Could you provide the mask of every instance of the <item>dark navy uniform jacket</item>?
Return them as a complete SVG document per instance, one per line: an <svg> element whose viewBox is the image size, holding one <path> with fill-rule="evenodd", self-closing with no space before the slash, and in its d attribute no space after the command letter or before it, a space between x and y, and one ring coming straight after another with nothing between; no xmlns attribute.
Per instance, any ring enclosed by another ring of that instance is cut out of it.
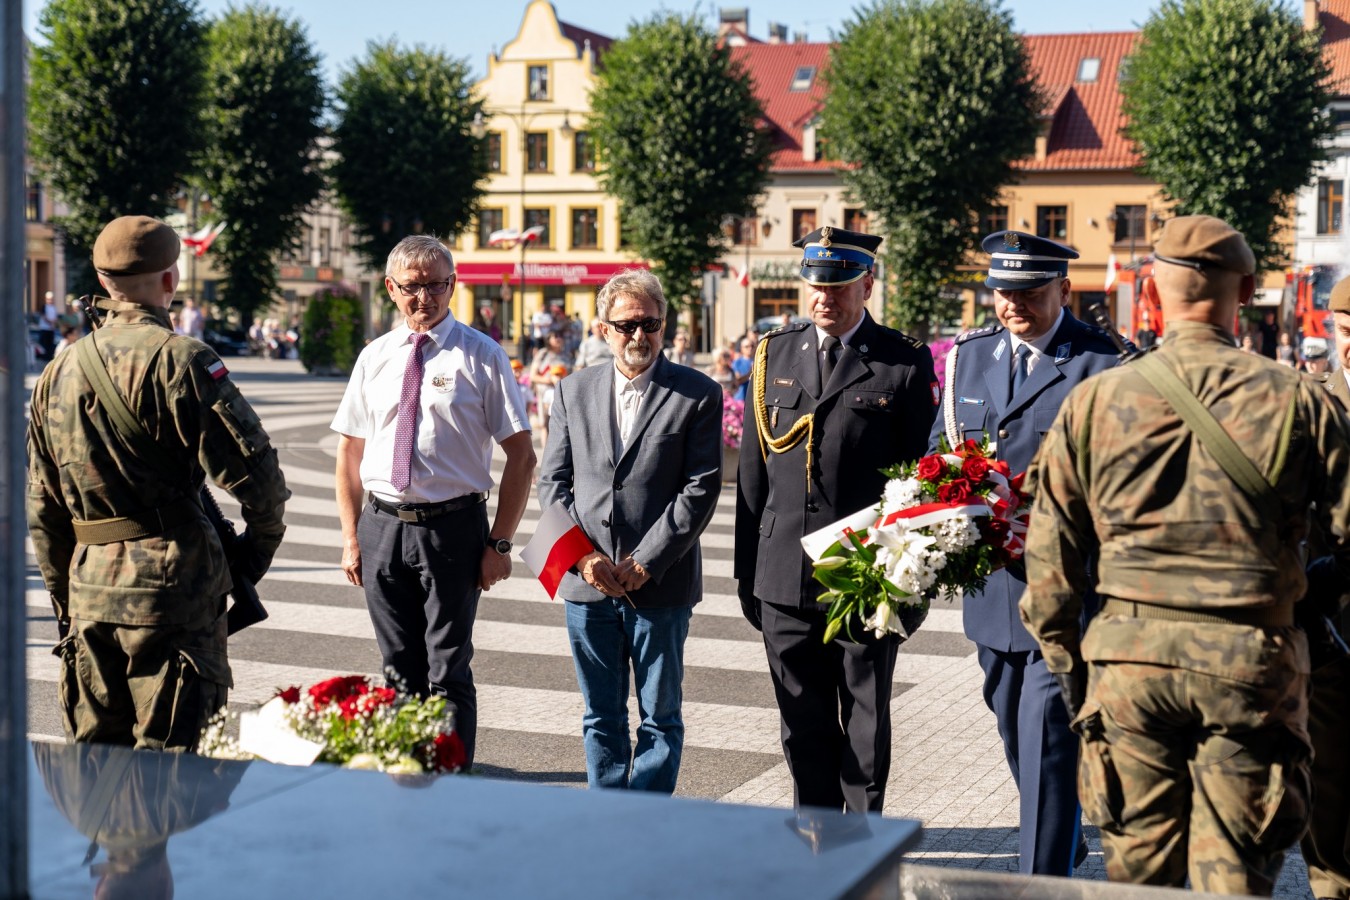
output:
<svg viewBox="0 0 1350 900"><path fill-rule="evenodd" d="M986 432L996 448L996 458L1007 461L1014 475L1025 472L1070 390L1088 377L1118 364L1117 352L1110 338L1097 327L1079 321L1067 309L1047 350L1014 397L1009 397L1013 347L1009 336L1000 324L976 330L958 337L952 351L957 353L956 370L943 389L953 394L958 439L980 439ZM974 642L995 650L1032 651L1039 647L1020 621L1018 603L1026 586L1025 571L1020 565L994 572L982 594L966 596L962 602L965 633ZM944 396L930 435L929 451L936 451L939 435L944 433L948 397Z"/></svg>
<svg viewBox="0 0 1350 900"><path fill-rule="evenodd" d="M878 505L886 480L881 468L922 457L936 407L937 387L930 350L919 341L880 325L864 312L864 320L843 349L828 385L819 388L819 351L814 326L803 322L766 335L765 402L770 434L782 437L804 414L814 415L811 480L808 494L806 438L782 455L769 451L765 460L757 437L752 380L740 455L735 532L735 578L750 581L759 600L789 607L816 608L821 586L813 580L811 562L800 545L800 538L860 510Z"/></svg>

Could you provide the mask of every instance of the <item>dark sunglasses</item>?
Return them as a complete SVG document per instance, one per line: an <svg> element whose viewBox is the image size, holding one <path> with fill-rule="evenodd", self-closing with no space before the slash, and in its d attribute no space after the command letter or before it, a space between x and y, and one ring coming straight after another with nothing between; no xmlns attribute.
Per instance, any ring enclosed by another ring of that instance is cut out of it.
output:
<svg viewBox="0 0 1350 900"><path fill-rule="evenodd" d="M607 325L624 335L632 335L640 328L644 334L651 334L656 332L663 326L663 320L659 318L646 318L639 320L633 320L618 322L605 320Z"/></svg>

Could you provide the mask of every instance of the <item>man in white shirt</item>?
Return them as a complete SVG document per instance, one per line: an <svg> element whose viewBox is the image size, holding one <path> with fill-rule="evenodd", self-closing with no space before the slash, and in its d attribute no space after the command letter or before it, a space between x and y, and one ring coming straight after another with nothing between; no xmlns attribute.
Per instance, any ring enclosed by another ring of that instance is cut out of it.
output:
<svg viewBox="0 0 1350 900"><path fill-rule="evenodd" d="M683 650L693 606L703 598L699 536L712 518L721 484L721 389L703 373L669 363L661 353L661 334L667 306L658 278L645 270L630 270L614 276L597 296L597 315L614 358L559 381L539 488L541 507L562 503L596 549L564 576L557 594L566 601L567 628L584 705L583 730L589 786L671 793L676 786L683 744L682 699ZM641 717L636 748L630 747L627 705L630 665Z"/></svg>
<svg viewBox="0 0 1350 900"><path fill-rule="evenodd" d="M331 428L340 434L336 473L338 506L344 541L342 567L351 583L363 586L385 667L394 671L412 693L445 695L472 764L476 737L476 695L470 669L473 625L480 593L510 575L512 540L527 502L535 465L527 412L515 383L509 358L497 343L454 319L449 310L456 280L452 254L434 237L418 235L405 238L392 250L386 265L386 289L404 317L404 324L372 342L361 353ZM490 466L494 440L507 455L495 518L489 529L485 501L492 484Z"/></svg>

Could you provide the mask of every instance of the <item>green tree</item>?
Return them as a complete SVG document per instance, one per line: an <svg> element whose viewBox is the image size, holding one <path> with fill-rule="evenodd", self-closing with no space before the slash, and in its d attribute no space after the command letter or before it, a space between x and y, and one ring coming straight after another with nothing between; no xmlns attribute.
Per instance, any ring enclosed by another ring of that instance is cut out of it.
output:
<svg viewBox="0 0 1350 900"><path fill-rule="evenodd" d="M238 311L246 325L256 308L268 306L277 292L276 254L294 248L303 212L324 187L318 144L325 98L318 58L301 23L287 19L283 13L257 4L238 9L230 8L208 31L206 62L208 99L203 113L206 144L202 161L203 188L211 195L215 211L228 225L212 249L224 274L224 302Z"/></svg>
<svg viewBox="0 0 1350 900"><path fill-rule="evenodd" d="M360 300L346 287L326 286L313 295L306 307L300 330L299 357L306 370L316 374L349 374L363 347L362 313Z"/></svg>
<svg viewBox="0 0 1350 900"><path fill-rule="evenodd" d="M1328 68L1322 57L1318 32L1304 29L1297 14L1275 0L1165 0L1147 21L1122 89L1128 122L1124 131L1143 155L1142 173L1159 183L1178 214L1208 214L1223 218L1245 235L1263 269L1276 268L1284 255L1276 238L1293 194L1306 183L1317 163L1325 158L1332 127L1326 111Z"/></svg>
<svg viewBox="0 0 1350 900"><path fill-rule="evenodd" d="M72 291L84 292L97 289L89 269L89 253L100 230L112 217L129 214L163 215L168 208L201 143L199 115L202 80L202 24L195 0L50 0L41 12L38 31L42 39L31 46L29 102L29 148L39 173L67 205L70 213L56 221L66 240Z"/></svg>
<svg viewBox="0 0 1350 900"><path fill-rule="evenodd" d="M825 74L829 90L821 116L821 130L834 157L847 164L841 169L847 185L875 219L885 239L881 249L893 291L887 299L886 320L925 335L930 322L953 315L954 303L942 288L958 280L958 268L976 246L976 217L995 203L1002 188L1014 180L1013 162L1033 151L1040 100L1022 43L999 0L876 0L845 23Z"/></svg>
<svg viewBox="0 0 1350 900"><path fill-rule="evenodd" d="M472 122L482 109L482 100L474 96L468 63L425 48L401 49L393 43L370 43L366 57L341 74L337 94L339 110L333 148L338 154L331 171L340 203L352 219L360 238L357 247L372 268L382 270L389 251L406 234L423 231L449 237L465 229L476 214L488 165L482 140L472 136Z"/></svg>
<svg viewBox="0 0 1350 900"><path fill-rule="evenodd" d="M766 181L772 141L759 124L764 113L747 76L732 62L729 51L696 16L662 12L635 24L607 50L591 96L590 128L598 146L601 181L623 208L623 227L633 249L652 264L673 303L683 305L697 299L701 271L717 263L725 249L721 223L727 215L751 215Z"/></svg>

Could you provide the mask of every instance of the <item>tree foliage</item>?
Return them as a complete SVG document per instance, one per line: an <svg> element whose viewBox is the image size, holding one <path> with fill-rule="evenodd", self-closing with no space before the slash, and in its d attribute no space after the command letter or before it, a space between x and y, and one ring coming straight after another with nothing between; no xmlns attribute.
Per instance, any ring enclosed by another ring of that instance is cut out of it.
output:
<svg viewBox="0 0 1350 900"><path fill-rule="evenodd" d="M772 141L759 124L764 112L745 73L731 61L730 52L696 16L664 12L630 25L627 33L607 50L591 98L590 128L598 146L601 183L621 204L625 232L636 252L651 262L673 303L688 302L698 296L699 273L717 262L725 249L721 223L727 215L751 215L766 183Z"/></svg>
<svg viewBox="0 0 1350 900"><path fill-rule="evenodd" d="M881 249L893 291L887 302L887 320L923 332L931 321L953 314L953 302L942 299L942 286L956 280L958 268L975 247L977 217L995 203L1002 188L1014 180L1013 162L1034 150L1040 99L1021 38L1013 32L1011 15L995 0L876 0L847 22L833 50L826 75L829 91L821 116L821 129L832 157L848 164L842 173L853 194L865 205L886 238Z"/></svg>
<svg viewBox="0 0 1350 900"><path fill-rule="evenodd" d="M326 286L313 295L306 307L301 325L299 348L300 359L306 370L316 374L349 374L364 345L361 302L349 288Z"/></svg>
<svg viewBox="0 0 1350 900"><path fill-rule="evenodd" d="M365 57L340 75L337 97L339 110L333 143L337 158L332 167L333 182L341 204L351 218L360 238L357 247L372 268L382 269L392 247L407 234L422 231L449 237L465 229L476 213L489 169L482 139L472 137L472 121L482 109L482 100L473 95L471 73L466 61L424 48L400 49L394 42L370 43Z"/></svg>
<svg viewBox="0 0 1350 900"><path fill-rule="evenodd" d="M1143 27L1141 41L1122 87L1128 123L1125 130L1143 157L1142 172L1161 184L1165 197L1176 202L1176 214L1208 214L1222 218L1244 233L1263 270L1280 265L1282 255L1276 236L1292 195L1307 181L1315 165L1325 157L1331 126L1326 110L1328 69L1320 50L1318 32L1305 30L1298 16L1276 0L1164 0Z"/></svg>
<svg viewBox="0 0 1350 900"><path fill-rule="evenodd" d="M38 171L70 209L56 223L65 236L72 290L82 292L96 289L88 267L91 247L101 228L113 217L130 214L164 215L179 184L189 172L201 139L198 114L202 85L202 24L195 0L50 0L41 12L38 31L43 40L32 45L29 99L29 148Z"/></svg>
<svg viewBox="0 0 1350 900"><path fill-rule="evenodd" d="M227 229L211 247L224 274L224 303L238 310L245 325L251 320L254 310L269 305L277 292L276 254L294 248L303 212L315 199L324 185L318 147L325 96L318 58L301 23L287 19L281 12L257 4L238 9L231 8L210 27L207 43L207 99L203 114L206 144L202 160L202 181Z"/></svg>

